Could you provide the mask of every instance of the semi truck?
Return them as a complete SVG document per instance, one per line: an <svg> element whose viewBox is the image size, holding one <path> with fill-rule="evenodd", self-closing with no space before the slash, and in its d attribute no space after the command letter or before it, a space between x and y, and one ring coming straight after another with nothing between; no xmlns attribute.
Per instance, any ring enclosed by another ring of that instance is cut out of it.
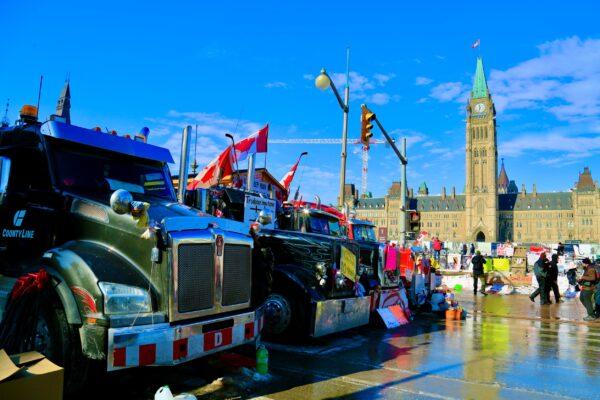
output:
<svg viewBox="0 0 600 400"><path fill-rule="evenodd" d="M401 277L400 268L400 254L398 248L379 242L376 236L376 226L370 221L353 218L350 212L341 212L335 208L317 202L295 201L293 204L296 209L318 209L329 213L338 218L347 238L358 244L360 250L359 269L360 282L372 298L371 311L378 309L391 307L399 304L407 310L409 305Z"/></svg>
<svg viewBox="0 0 600 400"><path fill-rule="evenodd" d="M16 125L0 127L0 320L14 283L27 273L45 270L51 277L48 300L39 306L33 347L66 369L66 386L84 383L87 367L97 360L107 372L150 365L170 366L256 340L263 324L262 301L252 297L252 253L255 243L244 224L214 217L178 203L168 166L174 160L167 149L146 143L145 135L138 135L138 140L72 125L56 120L38 123L36 108L25 106Z"/></svg>
<svg viewBox="0 0 600 400"><path fill-rule="evenodd" d="M208 189L196 189L188 199L189 203L205 212L252 224L253 217L249 218L248 214L260 211L258 221L262 224L256 235L257 246L271 252L274 258L273 280L270 294L265 303L265 333L277 338L319 337L367 324L369 320L370 297L356 295L356 280L358 276L359 245L344 236L338 218L331 214L317 209L297 209L290 203L278 203L274 200L263 210L256 204L268 204L268 196L228 187L217 187Z"/></svg>

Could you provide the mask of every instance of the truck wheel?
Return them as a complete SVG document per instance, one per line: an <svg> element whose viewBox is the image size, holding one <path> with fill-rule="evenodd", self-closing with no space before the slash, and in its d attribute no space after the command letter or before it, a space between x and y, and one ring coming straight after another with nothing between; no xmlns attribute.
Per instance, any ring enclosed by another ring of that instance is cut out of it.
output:
<svg viewBox="0 0 600 400"><path fill-rule="evenodd" d="M65 370L64 389L66 393L75 393L81 389L86 382L89 363L82 353L77 328L69 324L61 304L57 301L49 301L41 307L37 322L34 343L34 349L43 354L56 364L62 366Z"/></svg>
<svg viewBox="0 0 600 400"><path fill-rule="evenodd" d="M274 292L273 294L269 295L265 302L266 332L268 335L279 336L288 330L292 324L291 325L292 311L292 302L285 296Z"/></svg>

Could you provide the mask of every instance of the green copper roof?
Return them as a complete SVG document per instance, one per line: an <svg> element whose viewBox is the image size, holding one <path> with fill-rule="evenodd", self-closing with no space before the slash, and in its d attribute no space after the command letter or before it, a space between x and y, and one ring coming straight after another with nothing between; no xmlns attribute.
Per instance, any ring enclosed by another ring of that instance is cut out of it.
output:
<svg viewBox="0 0 600 400"><path fill-rule="evenodd" d="M428 189L426 183L427 182L422 182L419 187L419 190L426 190Z"/></svg>
<svg viewBox="0 0 600 400"><path fill-rule="evenodd" d="M471 94L472 99L483 98L488 98L488 89L484 71L482 58L478 56L477 61L476 70L473 87Z"/></svg>

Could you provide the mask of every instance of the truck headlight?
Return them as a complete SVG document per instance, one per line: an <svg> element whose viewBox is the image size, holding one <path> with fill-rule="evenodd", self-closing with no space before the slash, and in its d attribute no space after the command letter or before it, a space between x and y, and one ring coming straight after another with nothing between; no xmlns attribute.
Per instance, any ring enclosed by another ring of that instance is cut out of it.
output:
<svg viewBox="0 0 600 400"><path fill-rule="evenodd" d="M104 296L104 312L107 314L128 314L152 311L152 304L149 292L146 290L138 287L108 282L100 282L99 286Z"/></svg>
<svg viewBox="0 0 600 400"><path fill-rule="evenodd" d="M338 289L340 289L346 286L345 278L343 274L339 273L341 272L339 271L336 272L335 280L335 284Z"/></svg>
<svg viewBox="0 0 600 400"><path fill-rule="evenodd" d="M326 276L327 268L326 264L323 262L318 262L315 267L318 275L321 277L325 277Z"/></svg>

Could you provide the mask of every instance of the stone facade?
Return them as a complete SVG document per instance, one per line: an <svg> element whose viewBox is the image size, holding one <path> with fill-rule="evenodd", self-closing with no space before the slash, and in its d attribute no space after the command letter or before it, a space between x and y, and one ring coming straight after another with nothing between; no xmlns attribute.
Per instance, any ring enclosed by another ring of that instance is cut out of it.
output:
<svg viewBox="0 0 600 400"><path fill-rule="evenodd" d="M514 181L510 181L503 162L498 175L497 133L494 104L486 82L482 60L478 58L473 88L467 107L466 138L466 182L464 194L457 195L454 187L449 195L444 187L440 196L430 196L425 181L419 186L417 196L413 196L412 188L408 190L407 230L415 235L422 231L428 232L430 236L437 236L444 241L513 241L521 243L556 242L560 241L577 240L588 243L600 243L600 187L593 179L590 169L586 167L573 187L567 192L538 193L535 184L529 194L523 185L519 192ZM398 182L393 182L386 196L379 198L359 198L355 194L354 201L357 217L369 220L379 227L387 227L387 239L400 239L400 220L403 216L400 206L400 198L402 191Z"/></svg>

